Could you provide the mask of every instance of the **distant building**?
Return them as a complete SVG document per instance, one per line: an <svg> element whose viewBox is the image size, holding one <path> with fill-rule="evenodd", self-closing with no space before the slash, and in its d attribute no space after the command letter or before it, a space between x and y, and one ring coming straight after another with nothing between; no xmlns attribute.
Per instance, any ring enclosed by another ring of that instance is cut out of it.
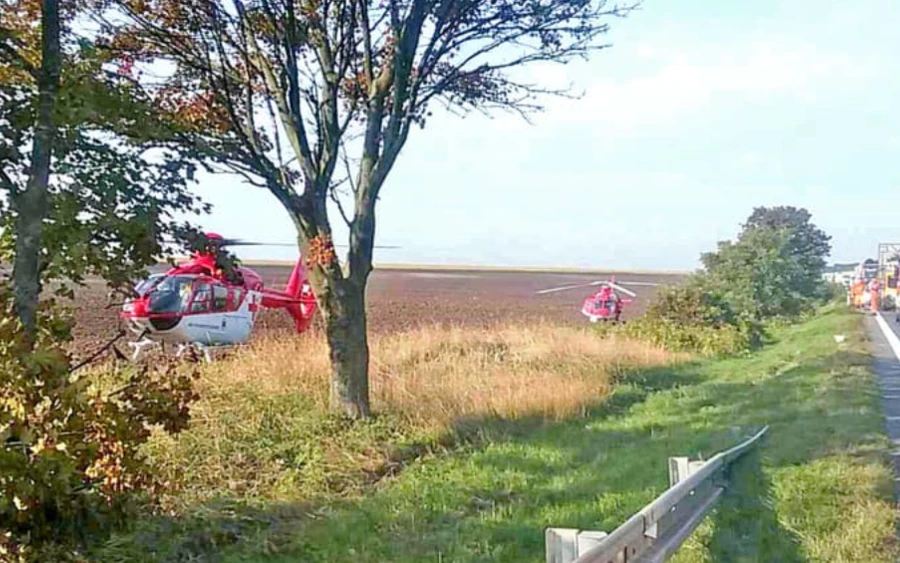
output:
<svg viewBox="0 0 900 563"><path fill-rule="evenodd" d="M861 265L854 263L846 264L835 264L826 267L823 274L823 278L827 281L840 284L846 287L850 286L856 278Z"/></svg>
<svg viewBox="0 0 900 563"><path fill-rule="evenodd" d="M830 283L836 283L848 287L851 285L855 277L855 270L848 270L850 271L836 272L827 272L823 274L823 278Z"/></svg>

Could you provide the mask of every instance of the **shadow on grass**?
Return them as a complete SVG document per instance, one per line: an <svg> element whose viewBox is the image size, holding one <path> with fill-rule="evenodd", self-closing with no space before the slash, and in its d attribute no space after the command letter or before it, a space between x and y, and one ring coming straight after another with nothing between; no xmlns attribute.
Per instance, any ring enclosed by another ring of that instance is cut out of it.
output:
<svg viewBox="0 0 900 563"><path fill-rule="evenodd" d="M324 502L307 506L205 507L193 518L149 520L132 534L113 539L102 554L105 561L535 561L543 559L543 528L553 526L611 531L667 487L666 459L672 455L709 456L732 445L763 424L772 426L764 444L766 472L758 453L746 458L736 470L734 483L715 516L714 533L707 546L715 561L765 560L804 561L796 536L779 525L766 474L772 470L855 448L881 432L880 419L866 410L876 400L852 391L859 380L833 368L868 361L868 356L842 352L810 361L784 359L752 367L753 374L711 374L708 364L690 363L671 368L656 368L624 373L612 394L577 417L555 423L539 417L510 420L486 418L459 420L443 442L459 449L431 464L409 463L428 452L426 445L412 446L394 460L390 475L403 468L402 475L387 486L374 485L364 498ZM750 369L747 364L733 363L734 369Z"/></svg>
<svg viewBox="0 0 900 563"><path fill-rule="evenodd" d="M770 481L764 472L761 451L754 450L749 452L733 465L728 476L729 488L712 516L711 521L714 531L708 545L711 560L736 562L765 560L786 563L799 563L807 560L801 550L799 538L780 524L778 516L773 507L773 493Z"/></svg>
<svg viewBox="0 0 900 563"><path fill-rule="evenodd" d="M656 367L625 371L615 379L613 391L597 403L589 406L582 411L579 416L565 421L555 422L539 416L506 419L495 417L475 417L459 419L452 425L450 435L445 441L454 441L472 444L479 444L500 439L512 439L531 435L539 430L589 419L595 421L624 414L633 406L646 400L651 394L680 387L694 385L700 382L699 368L701 364L694 362L686 363L675 366Z"/></svg>

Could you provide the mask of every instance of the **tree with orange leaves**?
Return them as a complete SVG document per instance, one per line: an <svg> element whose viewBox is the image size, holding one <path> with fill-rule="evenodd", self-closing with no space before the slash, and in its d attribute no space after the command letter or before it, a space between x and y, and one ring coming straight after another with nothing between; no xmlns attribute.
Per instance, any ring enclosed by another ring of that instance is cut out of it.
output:
<svg viewBox="0 0 900 563"><path fill-rule="evenodd" d="M465 111L509 110L523 114L540 108L538 96L561 93L524 81L516 71L534 63L567 61L605 47L596 40L608 30L607 19L626 15L634 6L615 6L600 0L102 0L96 16L104 22L109 47L143 64L166 70L160 84L152 85L163 99L173 89L182 105L179 113L193 128L192 146L202 147L207 157L273 194L294 222L301 251L307 255L313 247L319 259L311 261L311 281L324 318L332 365L332 402L352 418L369 416L368 366L369 358L365 312L365 290L372 265L376 220L375 207L383 186L414 126L423 126L436 102ZM332 217L343 219L350 233L346 267L342 267L332 251ZM193 115L211 116L210 126Z"/></svg>
<svg viewBox="0 0 900 563"><path fill-rule="evenodd" d="M80 282L89 274L100 274L111 282L126 283L160 255L160 237L174 228L166 219L175 210L201 209L186 187L195 164L175 150L160 162L159 153L178 131L159 121L150 101L90 38L76 37L71 25L86 1L4 0L0 4L0 212L0 261L14 263L13 280L0 279L0 514L0 561L60 561L78 551L74 541L89 527L99 531L98 524L117 524L136 501L160 487L142 449L154 426L175 434L186 427L193 400L192 376L173 366L167 370L137 370L120 389L107 389L63 346L71 340L72 319L50 299L38 299L46 282ZM146 156L148 150L158 153L154 161ZM47 543L59 546L46 554Z"/></svg>

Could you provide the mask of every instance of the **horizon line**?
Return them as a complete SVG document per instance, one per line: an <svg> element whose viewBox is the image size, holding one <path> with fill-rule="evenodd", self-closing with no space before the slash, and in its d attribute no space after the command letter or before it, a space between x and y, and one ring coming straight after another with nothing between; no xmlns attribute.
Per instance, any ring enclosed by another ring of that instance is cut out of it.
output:
<svg viewBox="0 0 900 563"><path fill-rule="evenodd" d="M530 272L535 273L609 274L688 275L696 270L692 269L600 268L569 266L547 266L533 265L529 266L501 265L442 264L441 264L390 262L378 264L373 264L373 270L460 271ZM242 265L253 266L294 266L296 260L268 259L248 259L239 261ZM175 257L176 261L189 259L185 257ZM158 265L168 265L168 262L159 261Z"/></svg>

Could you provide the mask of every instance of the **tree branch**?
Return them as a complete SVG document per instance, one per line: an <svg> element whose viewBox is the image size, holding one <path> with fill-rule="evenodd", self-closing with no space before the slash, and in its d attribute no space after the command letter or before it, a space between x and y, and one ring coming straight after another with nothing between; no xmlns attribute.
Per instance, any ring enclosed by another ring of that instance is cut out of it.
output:
<svg viewBox="0 0 900 563"><path fill-rule="evenodd" d="M339 184L331 187L329 191L331 199L336 205L340 215L342 219L349 229L352 227L352 222L345 210L343 206L337 193L337 188Z"/></svg>

